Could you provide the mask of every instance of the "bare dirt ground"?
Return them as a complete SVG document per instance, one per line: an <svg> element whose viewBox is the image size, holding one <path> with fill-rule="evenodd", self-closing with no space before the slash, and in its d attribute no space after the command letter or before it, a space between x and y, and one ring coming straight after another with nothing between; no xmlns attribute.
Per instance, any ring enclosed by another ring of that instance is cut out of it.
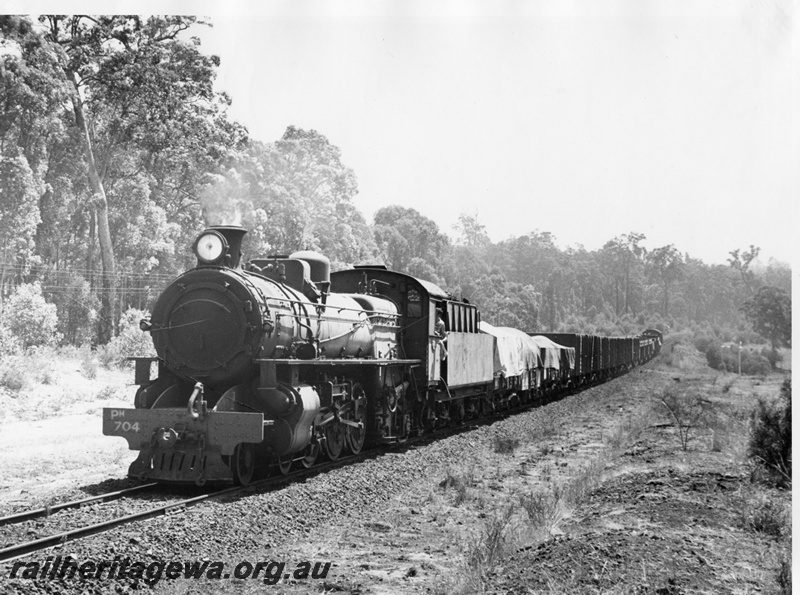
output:
<svg viewBox="0 0 800 595"><path fill-rule="evenodd" d="M291 556L335 559L338 582L329 582L324 588L353 593L498 593L509 594L550 593L779 593L791 561L790 494L751 483L751 466L745 457L749 415L757 396L776 396L784 375L760 379L715 374L692 350L679 346L671 366L653 365L582 394L586 406L549 427L529 425L524 415L504 422L490 448L464 453L463 462L441 475L426 477L423 469L419 482L398 494L377 513L332 526L313 540L300 540L288 547ZM678 387L704 395L703 419L690 429L686 451L659 396ZM306 592L309 585L288 586L282 593Z"/></svg>
<svg viewBox="0 0 800 595"><path fill-rule="evenodd" d="M293 528L283 533L268 528L236 529L234 537L219 533L220 544L238 536L238 544L228 550L237 559L329 560L333 564L325 579L295 581L290 578L268 586L259 581L199 582L183 579L163 581L153 589L164 593L237 592L389 594L398 593L628 593L670 595L682 593L779 593L789 570L791 536L790 493L752 482L746 447L750 413L757 397L774 398L785 375L751 378L712 372L692 348L681 346L623 377L544 406L419 448L385 455L355 470L340 471L282 490L297 509L280 522ZM101 436L100 410L104 406L129 406L133 395L128 372L100 373L88 381L73 364L61 363L41 386L34 383L15 394L0 391L0 460L0 514L86 495L86 489L108 478L122 478L133 456L123 440ZM678 417L693 420L685 450L672 418L659 399L669 393L686 399ZM327 514L317 498L313 515L292 493L331 493ZM186 516L209 521L231 504L219 503ZM87 556L100 559L107 554L108 540L86 543ZM331 491L348 476L355 506L347 506L348 497ZM103 592L106 586L101 582L73 584L77 592ZM265 527L272 526L267 509L247 512ZM278 493L249 499L271 503L283 497ZM393 466L405 469L402 482L391 480ZM150 588L141 583L123 587L124 592ZM175 534L169 543L196 539ZM214 552L205 545L198 549L213 558ZM419 460L417 474L408 471ZM144 537L141 548L153 548Z"/></svg>
<svg viewBox="0 0 800 595"><path fill-rule="evenodd" d="M12 390L5 386L0 387L0 502L0 516L20 509L46 505L71 497L87 497L80 487L112 477L123 477L132 456L125 441L107 437L102 434L102 407L130 406L136 388L130 384L134 373L128 370L92 369L92 378L87 378L79 360L59 358L48 354L13 363L21 372L20 389Z"/></svg>

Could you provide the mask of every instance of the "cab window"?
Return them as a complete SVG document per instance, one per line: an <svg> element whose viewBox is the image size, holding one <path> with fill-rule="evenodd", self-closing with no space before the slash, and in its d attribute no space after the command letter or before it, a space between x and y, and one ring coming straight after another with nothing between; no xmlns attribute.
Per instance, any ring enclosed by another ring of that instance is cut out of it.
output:
<svg viewBox="0 0 800 595"><path fill-rule="evenodd" d="M407 293L406 316L417 318L422 316L422 307L421 298L419 292L414 289L410 289Z"/></svg>

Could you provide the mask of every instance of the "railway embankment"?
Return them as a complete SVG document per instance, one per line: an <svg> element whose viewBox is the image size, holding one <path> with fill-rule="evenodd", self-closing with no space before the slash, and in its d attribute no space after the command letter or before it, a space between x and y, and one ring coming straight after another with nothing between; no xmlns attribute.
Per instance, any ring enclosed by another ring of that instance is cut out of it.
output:
<svg viewBox="0 0 800 595"><path fill-rule="evenodd" d="M755 468L747 455L751 413L758 399L774 399L786 375L743 377L711 371L692 348L677 345L677 349L626 376L522 415L504 420L453 441L456 459L444 456L413 485L388 501L376 515L364 514L356 524L330 530L320 539L295 541L290 552L326 553L338 560L333 588L360 593L703 593L791 593L791 493L755 480ZM447 453L449 446L443 443L435 447Z"/></svg>
<svg viewBox="0 0 800 595"><path fill-rule="evenodd" d="M749 417L757 396L775 395L784 377L750 378L712 372L690 352L677 351L627 375L538 408L420 446L399 450L269 491L253 491L66 544L49 552L53 556L70 556L82 563L128 559L162 571L161 578L9 579L10 565L0 565L0 587L8 592L79 593L138 592L151 589L160 593L242 592L303 593L607 593L780 592L790 543L789 494L752 481L746 451ZM331 563L323 578L284 576L274 584L249 578L166 578L163 567L170 561L223 564L228 570L242 563L277 562L293 568L299 561ZM66 498L98 488L90 464L67 473L73 483L47 491L47 499ZM673 406L680 419L692 420L684 441L663 401ZM77 457L86 460L114 440L106 437L99 445L87 441ZM23 495L40 502L43 496L31 485ZM71 456L54 447L50 451L56 469L59 457ZM125 461L115 454L114 464L124 473Z"/></svg>

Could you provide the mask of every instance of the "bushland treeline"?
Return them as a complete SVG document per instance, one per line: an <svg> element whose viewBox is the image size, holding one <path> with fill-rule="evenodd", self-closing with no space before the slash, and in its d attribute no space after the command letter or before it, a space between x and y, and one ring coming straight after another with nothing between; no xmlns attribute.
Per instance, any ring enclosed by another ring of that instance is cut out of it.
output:
<svg viewBox="0 0 800 595"><path fill-rule="evenodd" d="M645 235L634 232L610 239L599 251L559 247L550 232L538 231L497 243L491 242L478 218L462 214L455 229L444 230L415 210L393 205L379 210L369 223L352 202L358 191L356 172L344 165L340 150L319 132L290 126L278 141L256 140L226 113L231 99L213 88L218 58L204 54L193 32L207 24L194 17L43 16L34 21L26 17L0 16L0 297L6 299L21 285L37 283L46 299L57 307L59 339L68 343L105 343L117 332L119 319L128 308L147 309L169 279L194 264L189 246L205 224L241 224L249 230L244 248L248 255L285 254L300 249L317 249L331 258L334 267L377 262L431 281L479 305L486 321L532 331L633 332L649 326L671 331L690 327L723 340L753 338L743 305L754 300L763 285L790 296L789 266L773 262L756 269L757 248L732 249L729 265L708 265L671 245L645 250Z"/></svg>

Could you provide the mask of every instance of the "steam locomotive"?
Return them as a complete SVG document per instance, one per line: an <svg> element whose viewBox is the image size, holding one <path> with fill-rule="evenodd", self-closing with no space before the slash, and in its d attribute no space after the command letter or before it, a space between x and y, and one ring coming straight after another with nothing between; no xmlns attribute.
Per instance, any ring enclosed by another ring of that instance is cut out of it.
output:
<svg viewBox="0 0 800 595"><path fill-rule="evenodd" d="M245 485L265 469L277 467L284 474L294 465L312 466L321 454L334 461L346 452L359 453L367 444L402 443L412 436L516 406L540 401L555 391L583 386L625 371L657 355L663 338L653 329L635 337L595 337L587 335L529 335L515 329L494 327L482 321L477 306L455 298L432 283L379 266L362 266L331 273L328 259L310 250L242 262L241 247L245 229L222 225L204 230L192 246L198 265L175 279L157 299L150 318L141 322L142 331L150 332L158 358L135 358L135 408L104 408L103 433L123 437L139 455L129 468L130 477L181 483L231 482Z"/></svg>

